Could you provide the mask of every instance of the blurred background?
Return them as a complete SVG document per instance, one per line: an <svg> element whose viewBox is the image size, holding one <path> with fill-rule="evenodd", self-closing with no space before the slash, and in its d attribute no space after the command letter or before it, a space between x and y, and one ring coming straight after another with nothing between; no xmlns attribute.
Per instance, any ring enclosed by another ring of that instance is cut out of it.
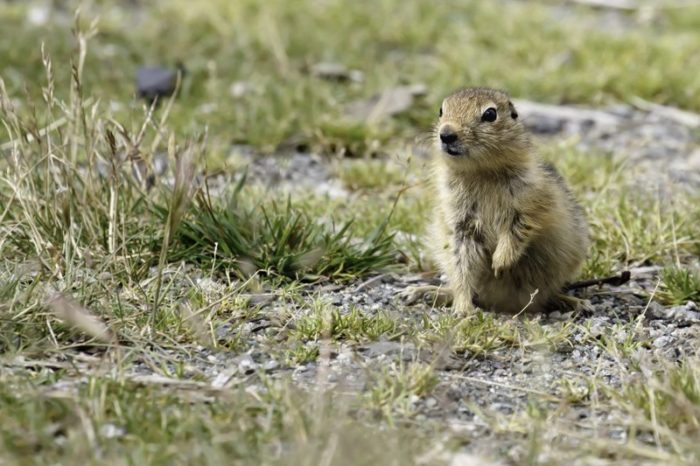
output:
<svg viewBox="0 0 700 466"><path fill-rule="evenodd" d="M442 97L456 88L473 85L505 88L516 97L551 103L611 104L636 98L700 112L700 3L695 1L589 0L559 1L445 1L239 0L20 1L0 1L0 75L20 106L26 95L40 96L47 77L42 65L41 42L53 62L56 95L67 94L76 45L74 9L81 6L79 25L89 42L83 78L84 92L105 102L118 119L143 110L133 81L139 67L156 65L174 69L180 62L187 70L178 101L169 120L179 132L194 133L208 127L212 160L234 143L252 146L256 151L273 152L282 147L311 147L320 152L364 155L381 152L394 142L409 140L430 129ZM368 107L383 96L388 104L372 115ZM97 19L96 29L90 34L90 24Z"/></svg>

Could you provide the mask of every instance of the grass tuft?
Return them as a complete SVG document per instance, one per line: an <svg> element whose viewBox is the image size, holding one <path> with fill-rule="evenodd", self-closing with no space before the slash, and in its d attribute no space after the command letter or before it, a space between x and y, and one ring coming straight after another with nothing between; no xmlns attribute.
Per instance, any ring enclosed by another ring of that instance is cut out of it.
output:
<svg viewBox="0 0 700 466"><path fill-rule="evenodd" d="M355 277L394 263L396 257L392 234L387 229L388 219L377 225L367 237L359 238L354 235L352 219L338 226L332 221L322 222L298 207L288 198L286 202L256 202L244 196L252 194L242 190L245 178L241 178L232 193L225 199L213 199L205 192L200 192L187 215L183 217L169 256L170 260L180 260L217 267L221 269L236 268L243 272L261 271L290 278L312 280L320 277L337 278ZM169 210L165 205L155 205L155 213L164 218Z"/></svg>
<svg viewBox="0 0 700 466"><path fill-rule="evenodd" d="M516 321L503 317L481 311L478 311L461 319L451 314L441 315L434 318L425 318L423 324L428 340L439 343L447 342L455 352L465 352L477 356L486 354L497 349L516 346L519 340L519 334Z"/></svg>
<svg viewBox="0 0 700 466"><path fill-rule="evenodd" d="M689 301L700 302L700 274L697 269L685 267L666 267L661 274L661 285L656 294L657 298L665 304L674 305L684 304Z"/></svg>
<svg viewBox="0 0 700 466"><path fill-rule="evenodd" d="M656 446L672 449L688 464L694 464L700 457L700 451L697 446L697 439L700 434L700 371L697 360L689 359L674 367L669 366L648 375L639 374L640 378L616 395L621 404L641 419L634 427L630 435L643 437L644 433L650 433Z"/></svg>
<svg viewBox="0 0 700 466"><path fill-rule="evenodd" d="M386 367L369 373L370 387L366 395L368 405L380 412L390 421L393 415L398 412L405 416L410 414L414 411L413 406L417 398L427 396L439 381L431 365L417 362L406 363L402 362L393 363Z"/></svg>
<svg viewBox="0 0 700 466"><path fill-rule="evenodd" d="M398 327L398 322L380 311L374 315L369 315L354 307L348 313L342 313L338 308L321 305L307 315L295 320L294 325L295 329L294 336L304 341L315 341L322 338L330 338L334 340L347 340L360 342L376 340L383 336L389 339L396 338L399 332L406 331Z"/></svg>

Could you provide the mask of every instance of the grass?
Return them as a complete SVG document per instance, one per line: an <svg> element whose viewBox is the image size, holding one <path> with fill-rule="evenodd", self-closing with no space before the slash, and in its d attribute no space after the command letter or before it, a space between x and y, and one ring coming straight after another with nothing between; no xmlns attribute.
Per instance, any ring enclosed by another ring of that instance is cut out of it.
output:
<svg viewBox="0 0 700 466"><path fill-rule="evenodd" d="M647 433L651 434L657 444L665 444L672 451L684 457L690 463L700 458L700 451L696 443L690 440L698 435L698 429L700 418L700 373L697 366L697 360L692 359L684 361L676 367L663 367L646 378L640 379L622 392L617 394L621 403L642 420L637 433L640 437ZM676 432L683 432L677 436Z"/></svg>
<svg viewBox="0 0 700 466"><path fill-rule="evenodd" d="M330 308L321 304L309 314L295 320L293 337L302 341L316 341L322 339L349 341L359 341L376 340L383 336L390 339L398 337L404 330L399 330L397 322L393 319L381 312L373 316L368 316L357 308L353 308L347 313L343 314L336 308Z"/></svg>
<svg viewBox="0 0 700 466"><path fill-rule="evenodd" d="M642 309L621 309L611 321L584 316L558 323L539 316L505 317L481 312L465 318L393 305L352 304L357 284L382 287L381 277L401 277L435 268L426 252L425 228L431 212L422 151L441 98L456 87L477 83L507 88L517 97L542 101L598 105L640 98L699 112L700 82L697 78L699 7L655 8L649 21L632 14L613 15L620 28L600 27L600 12L552 2L509 3L506 16L500 2L375 2L371 8L361 3L304 0L267 2L210 0L196 7L185 1L138 2L131 10L107 0L84 3L80 17L73 19L73 3L53 9L50 22L37 26L27 19L34 2L6 2L0 10L0 26L9 40L0 40L0 258L0 463L201 464L448 464L460 449L515 464L560 464L570 462L697 464L699 366L692 356L675 361L653 351L653 338ZM561 169L587 211L593 243L582 277L600 276L637 266L663 265L655 298L667 306L700 299L695 263L700 252L697 192L667 197L635 185L619 155L579 151L569 142L542 142L542 154ZM240 152L257 158L298 149L319 153L339 194L320 194L311 183L288 189L264 189ZM178 97L150 110L134 99L132 75L139 63L173 64L182 59L188 70ZM398 116L360 123L343 117L346 105L399 85L425 83L429 92ZM362 82L337 82L314 77L310 68L323 60L363 72ZM388 354L368 361L358 349L376 344L402 346L400 358ZM568 365L586 351L597 359L588 374ZM327 299L324 289L341 290L343 305ZM358 372L338 371L345 364L359 366ZM505 399L514 412L498 412ZM156 167L163 159L169 163L163 174Z"/></svg>
<svg viewBox="0 0 700 466"><path fill-rule="evenodd" d="M346 187L352 190L361 190L384 189L388 186L395 185L400 185L404 179L397 166L378 160L359 161L351 160L337 167L337 175Z"/></svg>
<svg viewBox="0 0 700 466"><path fill-rule="evenodd" d="M505 18L501 5L451 0L440 9L423 0L398 9L396 0L382 0L371 9L334 0L317 7L309 0L275 1L263 8L254 0L235 2L208 0L206 8L195 7L183 0L153 2L128 11L108 1L83 4L83 24L100 14L99 33L92 39L90 59L85 62L85 91L114 106L122 121L140 112L133 100L132 76L137 63L184 63L188 70L179 104L173 110L170 122L180 135L197 133L207 125L215 154L226 150L231 140L247 143L268 152L289 139L334 152L359 154L377 151L377 144L399 136L415 135L415 127L425 127L431 122L443 96L455 88L476 82L509 89L514 95L550 102L602 103L639 97L692 110L700 110L700 79L688 70L698 65L695 31L700 17L700 7L658 8L649 22L622 14L616 27L597 27L595 12L585 8L557 10L542 2L509 5ZM1 16L3 30L16 41L3 43L0 54L5 65L4 79L11 95L21 95L25 87L23 77L43 74L39 45L43 39L50 57L68 57L73 46L70 38L71 4L45 25L27 26L25 5L11 5ZM431 89L423 102L396 121L389 120L370 125L345 122L340 117L346 104L399 84L423 82ZM313 64L325 61L337 62L364 73L362 84L340 83L314 78L308 70ZM70 79L69 70L56 69L57 88L64 99ZM243 82L249 90L240 95L230 92L233 84ZM30 87L27 91L39 98L41 89ZM495 35L491 24L503 25Z"/></svg>
<svg viewBox="0 0 700 466"><path fill-rule="evenodd" d="M387 419L392 420L398 412L405 416L410 416L414 413L413 404L422 397L431 393L438 382L432 367L426 364L416 362L405 364L401 362L382 369L371 374L370 386L366 395L368 405L383 414Z"/></svg>
<svg viewBox="0 0 700 466"><path fill-rule="evenodd" d="M484 355L500 348L516 346L517 340L517 326L514 321L501 319L494 315L478 312L463 319L450 315L440 316L433 320L427 320L423 323L429 331L430 338L438 342L450 342L453 349L458 352L464 352L468 355Z"/></svg>
<svg viewBox="0 0 700 466"><path fill-rule="evenodd" d="M199 402L211 396L193 389L146 386L90 377L85 383L64 392L41 393L41 385L26 384L13 390L4 385L1 394L4 417L7 421L1 429L4 442L3 450L25 458L60 458L69 463L83 462L117 464L163 464L201 462L209 464L225 462L250 465L262 460L265 464L285 464L289 461L316 464L328 455L342 457L351 455L359 461L407 460L421 450L401 428L370 430L359 422L338 424L334 429L326 429L327 421L341 413L344 408L332 407L323 397L305 406L316 406L319 410L311 411L295 403L307 395L294 394L281 386L271 385L254 394L236 390L211 402ZM352 445L357 442L365 442L372 435L401 452L397 458L378 448L353 453ZM204 435L212 441L205 445L199 441ZM51 383L45 377L39 376L39 383ZM282 459L279 455L279 448L286 450Z"/></svg>
<svg viewBox="0 0 700 466"><path fill-rule="evenodd" d="M672 200L665 198L658 192L637 185L624 175L630 168L612 154L594 153L584 155L565 143L544 147L542 157L555 163L572 185L584 207L589 225L592 247L582 272L583 277L596 277L609 275L624 267L633 267L648 263L662 263L691 258L697 254L699 242L694 222L699 212L697 205L698 193L690 193L674 196Z"/></svg>
<svg viewBox="0 0 700 466"><path fill-rule="evenodd" d="M659 299L666 304L678 305L687 303L689 301L700 301L700 275L696 269L676 267L669 267L664 269L661 276L662 280L662 286L658 293Z"/></svg>
<svg viewBox="0 0 700 466"><path fill-rule="evenodd" d="M242 178L228 199L214 201L204 192L195 201L191 215L184 218L175 236L176 245L170 259L201 263L208 268L209 264L221 268L242 268L250 273L261 270L297 279L313 279L323 275L332 278L361 276L369 271L390 265L394 260L392 235L387 230L388 220L380 223L362 242L358 242L351 219L337 227L332 219L327 223L319 223L313 214L293 204L290 198L283 202L257 203L249 206L241 205L253 196L248 193L240 194L245 178ZM156 211L163 219L170 210L161 204ZM391 212L389 205L386 214L390 220Z"/></svg>

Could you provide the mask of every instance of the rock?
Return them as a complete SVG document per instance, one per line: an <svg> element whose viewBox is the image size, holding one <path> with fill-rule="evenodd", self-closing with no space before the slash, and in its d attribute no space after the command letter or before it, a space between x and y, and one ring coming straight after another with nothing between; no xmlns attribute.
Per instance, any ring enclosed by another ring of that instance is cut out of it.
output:
<svg viewBox="0 0 700 466"><path fill-rule="evenodd" d="M523 116L523 120L526 125L528 120L545 121L547 126L571 124L587 126L596 126L612 130L618 126L622 120L617 116L607 111L573 106L551 105L517 99L514 103L518 111Z"/></svg>
<svg viewBox="0 0 700 466"><path fill-rule="evenodd" d="M232 83L229 90L230 95L235 98L240 98L244 96L254 90L254 86L250 83L245 81L237 81Z"/></svg>
<svg viewBox="0 0 700 466"><path fill-rule="evenodd" d="M696 304L692 301L688 301L686 304L672 307L666 310L668 316L675 321L677 321L686 324L693 324L700 323L700 313Z"/></svg>
<svg viewBox="0 0 700 466"><path fill-rule="evenodd" d="M267 372L273 371L279 367L279 363L275 360L270 360L263 364L263 369Z"/></svg>
<svg viewBox="0 0 700 466"><path fill-rule="evenodd" d="M411 360L415 353L415 346L410 343L404 343L389 341L377 341L364 346L359 349L364 352L368 358L375 358L381 356L391 357L401 355L404 360Z"/></svg>
<svg viewBox="0 0 700 466"><path fill-rule="evenodd" d="M653 342L653 346L657 348L665 348L673 344L675 340L676 339L671 336L665 335L662 335L654 340Z"/></svg>
<svg viewBox="0 0 700 466"><path fill-rule="evenodd" d="M219 389L225 387L231 379L238 371L238 366L232 366L222 371L217 374L211 382L211 387Z"/></svg>
<svg viewBox="0 0 700 466"><path fill-rule="evenodd" d="M100 425L99 432L101 437L110 439L115 438L122 437L127 432L122 428L110 423Z"/></svg>
<svg viewBox="0 0 700 466"><path fill-rule="evenodd" d="M643 110L654 113L665 119L668 119L676 123L687 126L692 128L696 128L700 127L700 114L690 112L673 107L658 104L636 97L632 99L634 105Z"/></svg>
<svg viewBox="0 0 700 466"><path fill-rule="evenodd" d="M48 3L46 4L41 4L33 5L29 7L26 14L26 18L29 23L34 26L43 26L47 24L50 18L51 14L50 7Z"/></svg>
<svg viewBox="0 0 700 466"><path fill-rule="evenodd" d="M257 365L249 354L244 354L239 356L234 359L234 363L237 364L238 369L240 373L245 375L253 373L258 367L258 363Z"/></svg>
<svg viewBox="0 0 700 466"><path fill-rule="evenodd" d="M349 120L369 122L376 122L401 113L405 112L413 106L416 97L423 96L427 91L426 85L421 84L400 86L394 88L388 89L365 100L356 101L348 105L345 110L345 115Z"/></svg>
<svg viewBox="0 0 700 466"><path fill-rule="evenodd" d="M696 170L700 170L700 147L699 149L695 149L688 157L687 164L691 169Z"/></svg>
<svg viewBox="0 0 700 466"><path fill-rule="evenodd" d="M514 408L512 404L504 402L495 402L490 405L489 409L496 411L503 414L511 414L514 412Z"/></svg>
<svg viewBox="0 0 700 466"><path fill-rule="evenodd" d="M350 70L340 63L326 62L321 62L312 66L311 71L312 75L319 78L328 80L360 82L363 81L364 77L363 73L358 70Z"/></svg>
<svg viewBox="0 0 700 466"><path fill-rule="evenodd" d="M453 456L449 462L449 466L499 466L503 464L495 461L488 460L480 456L475 455L468 453L458 453Z"/></svg>
<svg viewBox="0 0 700 466"><path fill-rule="evenodd" d="M649 312L654 318L661 319L670 320L687 325L700 323L700 312L698 312L698 307L696 303L692 301L688 301L686 304L667 308L656 302L649 303Z"/></svg>
<svg viewBox="0 0 700 466"><path fill-rule="evenodd" d="M185 69L181 64L176 68L167 68L159 66L144 66L137 69L136 74L136 86L138 95L150 103L157 99L171 96L174 92L177 86L178 74L182 77L185 73Z"/></svg>

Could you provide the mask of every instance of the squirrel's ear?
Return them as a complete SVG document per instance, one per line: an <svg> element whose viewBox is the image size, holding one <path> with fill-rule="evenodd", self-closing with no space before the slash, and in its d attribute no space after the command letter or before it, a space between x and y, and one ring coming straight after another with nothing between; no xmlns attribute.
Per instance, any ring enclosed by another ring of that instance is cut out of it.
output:
<svg viewBox="0 0 700 466"><path fill-rule="evenodd" d="M512 102L510 100L508 103L511 117L515 120L516 119L518 118L518 114Z"/></svg>

